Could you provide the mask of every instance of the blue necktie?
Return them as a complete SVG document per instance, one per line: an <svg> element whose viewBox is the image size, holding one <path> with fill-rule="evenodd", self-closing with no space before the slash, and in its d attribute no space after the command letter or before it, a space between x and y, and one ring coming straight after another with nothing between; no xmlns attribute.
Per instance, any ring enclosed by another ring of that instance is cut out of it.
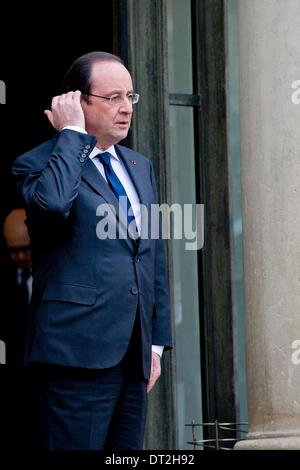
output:
<svg viewBox="0 0 300 470"><path fill-rule="evenodd" d="M127 221L128 225L135 219L133 215L129 215L129 209L131 208L131 204L126 192L121 182L112 167L111 160L111 155L107 151L103 153L97 155L97 156L103 165L108 184L118 200L123 210L127 217ZM122 196L127 199L118 199ZM137 231L136 225L134 225L136 233Z"/></svg>

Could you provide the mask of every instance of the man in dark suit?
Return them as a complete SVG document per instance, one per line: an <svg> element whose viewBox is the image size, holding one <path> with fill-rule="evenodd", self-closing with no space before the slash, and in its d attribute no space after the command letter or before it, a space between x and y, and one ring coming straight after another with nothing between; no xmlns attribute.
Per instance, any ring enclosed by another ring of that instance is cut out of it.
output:
<svg viewBox="0 0 300 470"><path fill-rule="evenodd" d="M31 269L32 265L31 256L30 240L27 227L25 223L26 216L24 208L15 208L6 216L3 227L3 234L11 263L7 267L1 286L2 292L2 299L7 299L4 303L6 307L3 322L5 326L6 359L7 365L20 366L22 361L29 311L29 305L32 288L32 276Z"/></svg>
<svg viewBox="0 0 300 470"><path fill-rule="evenodd" d="M151 237L151 218L144 217L145 211L158 202L154 173L151 162L140 154L117 144L126 137L130 126L133 107L140 97L134 92L130 74L118 57L102 52L94 52L82 56L71 66L65 78L64 94L53 98L51 109L44 111L57 133L53 139L19 157L13 165L13 172L25 202L32 245L33 271L32 318L26 360L35 366L43 378L40 392L41 412L45 444L48 449L106 449L121 450L142 448L145 424L147 395L160 375L160 357L164 348L169 350L172 345L166 267L162 237ZM113 223L116 230L114 237L108 226Z"/></svg>
<svg viewBox="0 0 300 470"><path fill-rule="evenodd" d="M29 319L29 306L32 289L32 275L31 270L32 266L30 240L27 227L25 222L26 218L25 210L21 208L15 208L8 213L3 223L3 234L9 257L6 269L2 272L1 287L1 298L5 308L2 309L0 322L1 326L0 337L5 340L6 352L6 379L1 391L5 398L2 404L1 419L6 431L6 445L14 444L20 449L26 449L35 447L38 436L37 429L35 399L34 400L35 388L27 374L27 370L23 366L23 358L25 342Z"/></svg>

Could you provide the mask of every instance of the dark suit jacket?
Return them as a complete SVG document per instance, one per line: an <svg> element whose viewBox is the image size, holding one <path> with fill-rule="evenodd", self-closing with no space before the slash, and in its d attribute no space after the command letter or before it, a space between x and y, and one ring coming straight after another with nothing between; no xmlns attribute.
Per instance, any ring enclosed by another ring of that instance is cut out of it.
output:
<svg viewBox="0 0 300 470"><path fill-rule="evenodd" d="M147 379L150 369L152 344L163 345L167 349L172 346L166 266L162 239L141 239L138 244L129 239L99 239L96 234L96 227L101 218L96 213L99 204L108 203L115 209L116 217L111 210L110 216L118 220L118 201L88 156L96 144L95 137L70 130L64 130L52 139L21 156L14 162L12 170L27 207L28 225L32 243L33 269L32 324L26 360L89 368L106 368L117 364L126 352L138 307L140 314L144 373ZM127 148L117 145L116 149L134 183L142 204L147 206L158 201L152 165L145 157Z"/></svg>

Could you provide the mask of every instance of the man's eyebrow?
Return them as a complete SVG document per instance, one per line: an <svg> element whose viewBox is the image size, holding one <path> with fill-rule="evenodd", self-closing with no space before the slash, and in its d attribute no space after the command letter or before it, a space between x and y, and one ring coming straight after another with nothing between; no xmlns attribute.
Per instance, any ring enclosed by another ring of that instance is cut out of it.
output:
<svg viewBox="0 0 300 470"><path fill-rule="evenodd" d="M121 89L114 89L105 93L107 95L116 94L114 93L119 94L123 92L123 90ZM127 94L132 93L134 93L134 90L132 89L130 90L129 91L128 89Z"/></svg>

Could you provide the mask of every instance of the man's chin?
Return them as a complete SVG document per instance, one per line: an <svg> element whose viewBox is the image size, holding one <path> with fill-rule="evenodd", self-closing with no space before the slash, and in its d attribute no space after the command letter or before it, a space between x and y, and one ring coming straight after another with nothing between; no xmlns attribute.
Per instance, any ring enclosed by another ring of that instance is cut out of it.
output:
<svg viewBox="0 0 300 470"><path fill-rule="evenodd" d="M129 129L125 130L120 132L118 132L118 136L115 137L118 137L118 142L125 139L127 137Z"/></svg>

